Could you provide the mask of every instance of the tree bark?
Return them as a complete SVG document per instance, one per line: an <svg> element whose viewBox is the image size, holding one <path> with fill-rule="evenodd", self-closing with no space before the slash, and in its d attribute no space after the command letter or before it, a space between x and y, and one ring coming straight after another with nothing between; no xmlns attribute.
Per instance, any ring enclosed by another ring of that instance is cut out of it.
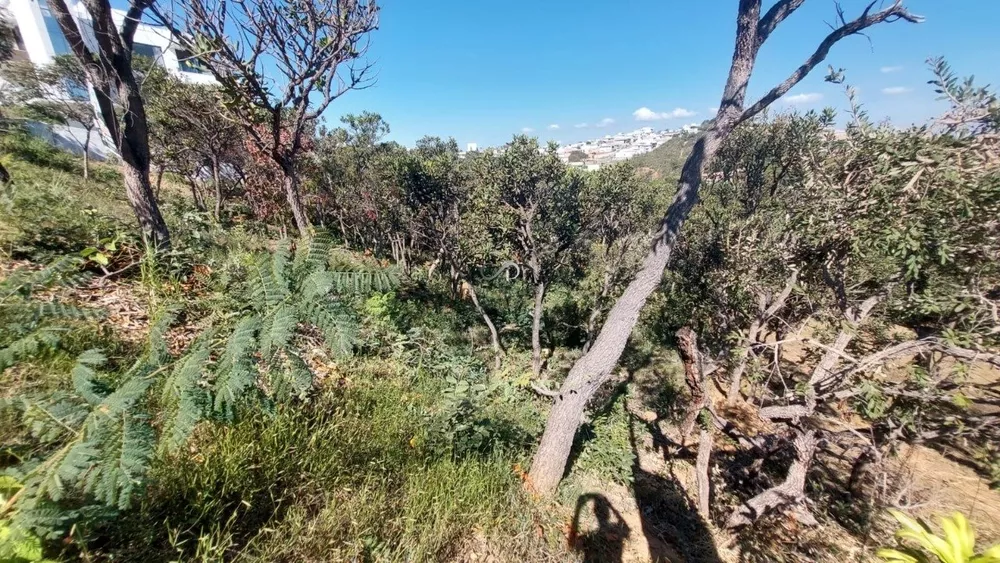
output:
<svg viewBox="0 0 1000 563"><path fill-rule="evenodd" d="M89 167L90 156L89 152L91 140L92 128L87 128L83 148L83 177L85 181L89 180Z"/></svg>
<svg viewBox="0 0 1000 563"><path fill-rule="evenodd" d="M711 488L710 475L710 469L711 455L714 443L713 437L710 430L702 429L699 438L699 444L696 462L696 477L698 493L698 510L702 517L707 522L710 518L710 492Z"/></svg>
<svg viewBox="0 0 1000 563"><path fill-rule="evenodd" d="M532 345L532 369L534 377L537 378L541 375L541 363L542 365L540 334L544 297L546 289L546 282L540 282L536 285L533 312L532 335L531 333Z"/></svg>
<svg viewBox="0 0 1000 563"><path fill-rule="evenodd" d="M812 429L798 435L794 442L796 457L789 469L785 481L753 497L733 512L727 522L726 527L732 528L748 525L770 511L789 506L800 506L797 519L807 524L814 524L815 520L802 504L805 499L805 482L818 442Z"/></svg>
<svg viewBox="0 0 1000 563"><path fill-rule="evenodd" d="M703 168L716 152L721 143L738 124L757 115L804 78L827 56L831 47L839 40L882 22L903 20L915 23L921 20L904 9L901 0L878 12L872 14L870 5L859 18L842 24L826 36L812 55L785 80L773 88L749 108L743 109L747 88L759 49L774 29L802 4L802 0L781 0L760 18L761 0L740 0L737 12L737 24L734 53L727 81L714 123L695 144L683 167L675 196L663 219L639 271L610 311L591 349L575 363L563 385L549 418L529 475L535 489L544 494L553 492L564 472L574 433L566 434L565 428L577 424L583 407L596 390L608 379L623 351L641 310L649 296L657 288L676 242L680 229L697 200ZM580 414L562 403L567 396L580 405Z"/></svg>
<svg viewBox="0 0 1000 563"><path fill-rule="evenodd" d="M170 234L159 210L150 182L150 160L147 118L140 90L132 69L132 40L142 12L150 3L145 0L138 0L130 5L129 12L120 32L115 27L110 3L106 0L93 0L84 4L90 15L98 52L91 52L85 41L76 20L71 14L65 0L51 0L49 6L74 55L86 70L96 96L102 120L122 159L122 170L127 196L139 223L144 239L159 251L170 247ZM115 101L124 106L119 116Z"/></svg>
<svg viewBox="0 0 1000 563"><path fill-rule="evenodd" d="M297 228L301 236L308 236L310 225L306 212L302 203L299 187L299 181L297 173L292 169L292 165L288 165L283 168L284 176L283 181L286 198L290 208Z"/></svg>
<svg viewBox="0 0 1000 563"><path fill-rule="evenodd" d="M212 168L214 188L215 197L214 212L214 217L217 223L220 221L223 196L220 169L218 155L212 155Z"/></svg>
<svg viewBox="0 0 1000 563"><path fill-rule="evenodd" d="M483 319L489 330L490 334L492 348L494 352L494 368L499 370L502 364L502 359L504 352L500 340L498 331L490 316L481 305L474 287L471 283L465 281L468 291L469 296L475 307Z"/></svg>

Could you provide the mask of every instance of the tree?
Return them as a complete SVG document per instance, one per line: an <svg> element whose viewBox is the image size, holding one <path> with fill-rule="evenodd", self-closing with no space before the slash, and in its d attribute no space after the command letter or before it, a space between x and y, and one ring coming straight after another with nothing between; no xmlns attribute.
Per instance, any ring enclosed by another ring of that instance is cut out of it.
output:
<svg viewBox="0 0 1000 563"><path fill-rule="evenodd" d="M529 474L530 485L543 494L552 493L563 475L575 435L588 401L609 378L628 341L630 334L647 299L658 286L676 243L680 229L697 200L704 166L710 161L721 144L739 124L756 116L798 83L825 58L835 43L879 23L901 20L916 22L921 20L907 11L900 0L880 11L872 11L877 2L872 2L856 20L848 21L840 14L838 25L821 42L814 53L784 81L771 89L755 103L744 109L747 88L760 48L780 24L803 4L805 0L779 0L765 13L761 15L761 0L740 0L737 11L735 46L731 66L715 120L697 141L682 170L674 198L662 220L640 269L625 291L608 313L606 320L589 351L575 363L556 397Z"/></svg>
<svg viewBox="0 0 1000 563"><path fill-rule="evenodd" d="M285 196L300 233L307 234L309 221L300 190L299 160L305 140L310 137L320 116L334 100L352 89L364 88L372 83L371 63L361 62L367 51L369 35L378 25L378 7L374 1L342 0L264 0L220 5L195 0L182 4L183 14L171 14L156 4L151 9L158 20L169 28L178 43L193 52L218 81L229 98L228 108L253 144L280 168Z"/></svg>
<svg viewBox="0 0 1000 563"><path fill-rule="evenodd" d="M589 349L596 334L598 322L608 306L608 300L613 298L638 264L643 241L648 238L655 224L656 185L637 176L635 168L628 162L603 167L587 177L581 192L582 223L592 244L589 273L594 279L584 280L585 292L590 300L590 311L585 328L586 336L584 351Z"/></svg>
<svg viewBox="0 0 1000 563"><path fill-rule="evenodd" d="M16 44L16 40L14 23L9 20L5 11L0 11L0 65L6 63L13 55ZM7 184L10 180L10 174L0 161L0 185ZM3 85L0 85L0 108L10 103L4 99L6 95L3 91ZM0 121L4 117L0 113Z"/></svg>
<svg viewBox="0 0 1000 563"><path fill-rule="evenodd" d="M197 207L202 210L206 209L204 198L199 192L198 186L205 177L210 178L214 194L213 216L220 221L226 185L237 182L242 173L244 160L243 133L234 123L221 102L219 89L215 86L189 83L172 75L155 62L143 72L143 88L148 100L153 159L159 169L159 175L168 170L178 173L188 181Z"/></svg>
<svg viewBox="0 0 1000 563"><path fill-rule="evenodd" d="M579 150L573 150L568 156L568 162L573 163L581 163L585 161L588 155L583 151Z"/></svg>
<svg viewBox="0 0 1000 563"><path fill-rule="evenodd" d="M87 75L83 66L71 55L61 55L54 58L53 62L44 66L37 66L28 61L7 64L2 70L3 77L12 84L16 92L14 96L17 102L23 106L28 115L42 121L64 125L78 124L85 129L85 136L83 146L83 174L85 179L89 178L89 154L93 132L98 126L98 115L87 94Z"/></svg>
<svg viewBox="0 0 1000 563"><path fill-rule="evenodd" d="M537 140L518 135L500 151L488 153L477 161L477 180L489 190L491 199L496 205L494 212L514 261L521 265L534 290L531 339L532 343L532 368L535 378L541 374L541 328L544 300L546 292L554 278L568 263L570 252L579 241L580 229L580 207L579 194L582 182L579 176L570 173L555 155L555 145L550 145L546 151L540 150Z"/></svg>
<svg viewBox="0 0 1000 563"><path fill-rule="evenodd" d="M170 234L159 209L150 181L150 155L148 125L144 101L132 67L133 39L141 17L152 0L131 0L121 29L115 29L110 0L87 0L82 3L90 17L80 21L91 26L86 35L94 39L93 45L85 40L78 21L73 16L65 0L52 0L49 6L74 55L85 71L95 95L103 124L122 161L122 171L127 197L136 215L144 238L155 248L164 249L170 247Z"/></svg>

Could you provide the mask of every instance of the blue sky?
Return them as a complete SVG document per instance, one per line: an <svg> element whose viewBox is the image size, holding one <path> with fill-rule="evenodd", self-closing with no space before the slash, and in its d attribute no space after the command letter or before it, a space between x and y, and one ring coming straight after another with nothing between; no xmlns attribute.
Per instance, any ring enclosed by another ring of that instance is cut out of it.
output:
<svg viewBox="0 0 1000 563"><path fill-rule="evenodd" d="M461 146L473 141L482 146L502 144L527 127L540 138L569 142L648 125L660 128L701 121L718 102L732 52L736 0L505 0L382 0L381 29L374 34L370 54L377 64L378 82L370 89L348 93L327 110L328 121L337 122L341 114L378 111L391 125L390 139L409 145L423 135L454 136ZM998 83L1000 43L993 38L1000 20L1000 0L908 0L911 11L928 18L919 26L901 22L876 26L866 37L849 37L835 47L826 62L847 69L847 76L872 116L903 124L922 122L941 110L929 85L925 59L943 54L960 75L975 74L982 83ZM810 0L783 24L762 50L751 86L751 99L785 77L807 57L827 32L835 14L833 0ZM843 87L824 83L825 63L774 107L803 109L844 106ZM641 107L658 114L694 112L694 116L638 122L632 114ZM866 2L842 0L847 16L859 14Z"/></svg>

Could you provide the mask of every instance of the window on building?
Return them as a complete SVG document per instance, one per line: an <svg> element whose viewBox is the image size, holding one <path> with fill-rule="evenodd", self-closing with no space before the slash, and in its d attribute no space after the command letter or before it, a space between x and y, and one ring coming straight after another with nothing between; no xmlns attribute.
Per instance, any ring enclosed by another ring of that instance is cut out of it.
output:
<svg viewBox="0 0 1000 563"><path fill-rule="evenodd" d="M204 74L208 73L208 71L204 64L188 50L177 48L176 53L180 70L186 72Z"/></svg>
<svg viewBox="0 0 1000 563"><path fill-rule="evenodd" d="M45 27L53 48L54 55L66 55L71 53L68 43L57 21L51 12L45 0L39 0L39 6Z"/></svg>
<svg viewBox="0 0 1000 563"><path fill-rule="evenodd" d="M139 43L134 43L133 48L133 56L138 56L147 58L159 64L162 64L162 51L159 47L151 45Z"/></svg>

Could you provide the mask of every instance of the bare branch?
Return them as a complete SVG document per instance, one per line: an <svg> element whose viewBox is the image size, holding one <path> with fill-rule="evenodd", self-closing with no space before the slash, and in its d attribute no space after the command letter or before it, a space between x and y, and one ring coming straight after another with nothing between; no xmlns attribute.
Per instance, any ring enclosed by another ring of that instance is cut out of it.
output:
<svg viewBox="0 0 1000 563"><path fill-rule="evenodd" d="M819 64L826 58L833 45L846 37L856 34L874 25L884 22L891 22L902 20L912 23L917 23L924 21L922 17L910 13L903 5L903 0L895 0L891 6L873 14L869 13L875 2L869 5L861 16L850 22L842 22L841 26L833 30L820 44L812 55L784 81L776 86L741 114L738 121L742 122L752 118L769 106L802 80ZM843 19L842 12L839 17Z"/></svg>
<svg viewBox="0 0 1000 563"><path fill-rule="evenodd" d="M764 44L776 27L804 3L805 0L778 0L759 21L757 27L757 40L758 48Z"/></svg>

